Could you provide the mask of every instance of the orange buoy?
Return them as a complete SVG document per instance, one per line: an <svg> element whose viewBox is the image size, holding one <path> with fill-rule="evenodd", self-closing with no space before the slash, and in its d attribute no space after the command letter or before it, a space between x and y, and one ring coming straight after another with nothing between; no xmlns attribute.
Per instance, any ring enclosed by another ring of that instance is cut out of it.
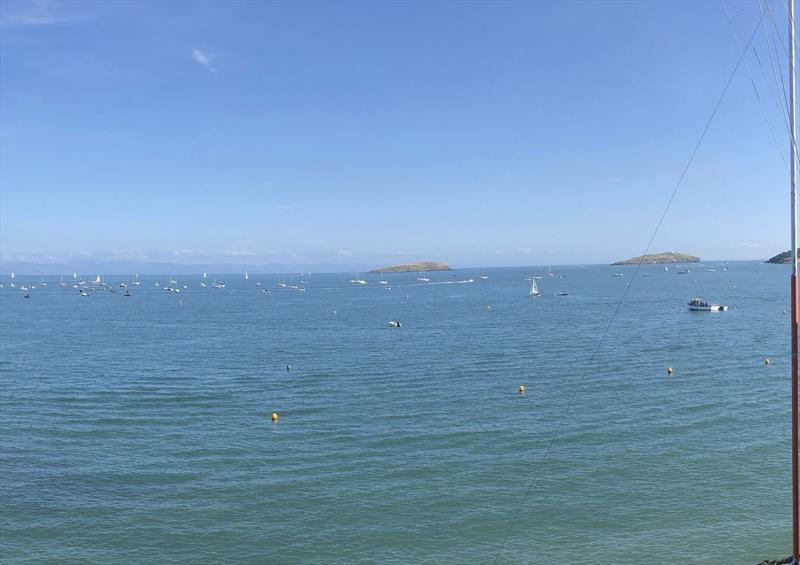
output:
<svg viewBox="0 0 800 565"><path fill-rule="evenodd" d="M668 367L667 370L667 374L670 375L674 372L673 371L672 367Z"/></svg>
<svg viewBox="0 0 800 565"><path fill-rule="evenodd" d="M277 423L278 421L278 414L275 412L273 412L271 416L271 419L273 423Z"/></svg>

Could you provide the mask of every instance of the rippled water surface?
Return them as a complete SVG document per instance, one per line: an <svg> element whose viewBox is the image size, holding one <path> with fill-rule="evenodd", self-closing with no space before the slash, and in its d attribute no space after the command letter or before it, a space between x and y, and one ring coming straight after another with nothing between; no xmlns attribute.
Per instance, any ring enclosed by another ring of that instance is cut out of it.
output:
<svg viewBox="0 0 800 565"><path fill-rule="evenodd" d="M9 563L491 563L543 563L590 557L592 563L752 563L789 554L789 400L788 267L746 263L695 265L687 276L655 266L643 268L593 362L588 362L634 269L630 267L561 267L557 277L540 279L541 298L528 298L530 269L487 269L488 280L478 279L479 269L430 274L432 284L417 284L416 274L386 275L393 289L384 291L372 275L365 287L349 285L350 275L307 275L307 292L276 288L277 275L228 276L225 291L199 287L200 277L179 277L188 288L176 295L153 287L169 277L149 277L131 295L98 291L87 297L58 286L58 278L17 277L17 284L36 284L28 301L3 278L0 303L0 559ZM735 307L725 313L691 313L683 305L695 295ZM127 278L108 277L114 287ZM543 459L556 428L559 435Z"/></svg>

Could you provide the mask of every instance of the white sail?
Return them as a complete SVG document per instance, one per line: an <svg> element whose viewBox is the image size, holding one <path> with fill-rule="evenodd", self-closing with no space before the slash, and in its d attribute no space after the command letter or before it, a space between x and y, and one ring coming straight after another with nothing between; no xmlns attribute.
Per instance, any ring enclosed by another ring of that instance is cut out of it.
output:
<svg viewBox="0 0 800 565"><path fill-rule="evenodd" d="M247 271L246 270L244 276L245 280L249 280L249 276Z"/></svg>
<svg viewBox="0 0 800 565"><path fill-rule="evenodd" d="M101 276L98 274L93 282L95 284L101 284Z"/></svg>
<svg viewBox="0 0 800 565"><path fill-rule="evenodd" d="M15 273L13 272L11 272L10 278L13 279L15 279Z"/></svg>
<svg viewBox="0 0 800 565"><path fill-rule="evenodd" d="M540 294L537 284L535 279L532 279L532 283L531 288L528 294L532 297L539 296Z"/></svg>
<svg viewBox="0 0 800 565"><path fill-rule="evenodd" d="M207 278L207 274L208 273L204 272L202 278L205 279Z"/></svg>

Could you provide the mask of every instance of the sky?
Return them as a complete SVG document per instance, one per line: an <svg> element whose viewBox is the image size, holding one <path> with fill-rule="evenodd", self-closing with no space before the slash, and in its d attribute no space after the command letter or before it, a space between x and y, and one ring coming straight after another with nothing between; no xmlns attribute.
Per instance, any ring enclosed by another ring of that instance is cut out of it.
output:
<svg viewBox="0 0 800 565"><path fill-rule="evenodd" d="M373 266L417 260L441 260L456 266L540 265L606 263L642 253L751 33L754 39L725 96L654 241L652 251L681 251L709 259L762 259L789 248L788 139L779 80L786 75L786 10L784 2L333 2L4 2L0 2L0 262L65 263L87 259L150 262Z"/></svg>

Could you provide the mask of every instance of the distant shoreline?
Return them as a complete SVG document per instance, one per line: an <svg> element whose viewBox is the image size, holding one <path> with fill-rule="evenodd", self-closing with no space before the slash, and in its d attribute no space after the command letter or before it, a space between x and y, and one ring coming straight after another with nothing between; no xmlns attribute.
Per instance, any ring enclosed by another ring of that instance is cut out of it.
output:
<svg viewBox="0 0 800 565"><path fill-rule="evenodd" d="M300 265L270 266L260 267L252 265L233 266L229 265L220 266L206 265L138 265L129 267L113 265L63 265L11 263L0 265L0 276L7 278L13 270L18 276L71 277L73 271L85 276L100 274L104 276L132 276L137 272L143 276L171 275L184 276L202 275L205 271L210 276L222 276L226 277L243 275L246 269L250 275L267 275L284 276L288 274L310 273L351 275L357 266L343 265ZM525 269L533 272L546 269L549 264L553 268L610 267L608 263L587 262L566 264L550 263L541 263L525 265L481 265L449 266L452 271L479 271L492 269ZM769 265L762 257L750 259L712 259L702 260L703 264L736 263L748 263ZM367 272L368 266L359 267L363 272ZM786 263L772 263L777 267Z"/></svg>

